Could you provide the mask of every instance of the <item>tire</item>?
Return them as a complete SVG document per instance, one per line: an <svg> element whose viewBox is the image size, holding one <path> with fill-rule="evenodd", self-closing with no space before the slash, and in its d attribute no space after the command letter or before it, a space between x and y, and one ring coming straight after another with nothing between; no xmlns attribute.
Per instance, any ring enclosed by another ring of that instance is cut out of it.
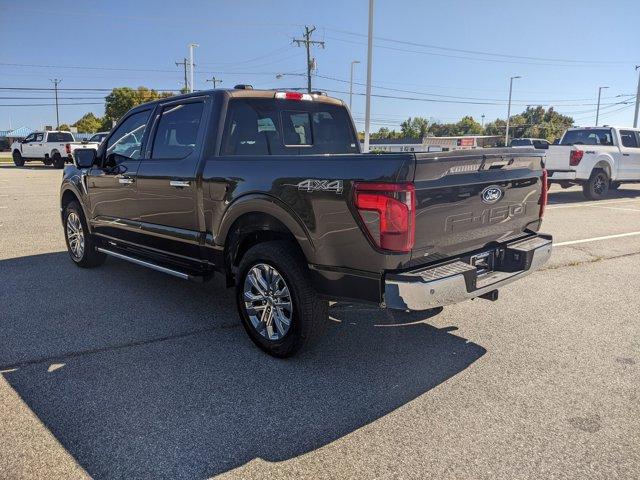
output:
<svg viewBox="0 0 640 480"><path fill-rule="evenodd" d="M588 181L583 184L583 193L586 198L590 200L599 200L605 198L609 190L610 181L606 171L599 169L594 169Z"/></svg>
<svg viewBox="0 0 640 480"><path fill-rule="evenodd" d="M25 162L24 158L19 151L15 150L12 155L15 166L19 167L23 167Z"/></svg>
<svg viewBox="0 0 640 480"><path fill-rule="evenodd" d="M45 158L44 160L43 158L43 163L45 166L49 166L52 165L53 161L49 158Z"/></svg>
<svg viewBox="0 0 640 480"><path fill-rule="evenodd" d="M236 285L236 297L238 310L244 327L252 341L265 352L275 357L282 358L291 356L303 348L307 347L320 337L328 324L328 302L320 299L311 284L308 271L301 255L297 254L291 244L283 241L270 241L255 246L249 249L241 260ZM258 283L261 289L255 288L258 277L267 282ZM261 317L267 314L268 321L262 322Z"/></svg>
<svg viewBox="0 0 640 480"><path fill-rule="evenodd" d="M55 152L52 157L52 163L54 168L58 169L62 169L65 165L65 161L63 157L61 156L59 152Z"/></svg>
<svg viewBox="0 0 640 480"><path fill-rule="evenodd" d="M76 201L72 201L65 207L64 214L64 227L65 239L69 255L76 265L83 268L89 268L99 266L105 261L106 255L97 251L95 239L89 232L82 209ZM81 248L77 247L81 244Z"/></svg>
<svg viewBox="0 0 640 480"><path fill-rule="evenodd" d="M614 190L614 191L619 189L621 185L621 182L611 181L609 186L610 190Z"/></svg>

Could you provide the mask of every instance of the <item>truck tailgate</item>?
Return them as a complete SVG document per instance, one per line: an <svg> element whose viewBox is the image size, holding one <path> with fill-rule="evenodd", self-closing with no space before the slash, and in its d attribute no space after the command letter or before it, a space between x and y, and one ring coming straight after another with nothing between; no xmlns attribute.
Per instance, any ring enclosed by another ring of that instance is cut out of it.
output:
<svg viewBox="0 0 640 480"><path fill-rule="evenodd" d="M550 145L546 153L545 163L547 170L556 171L556 170L565 171L570 169L570 157L573 147L570 145Z"/></svg>
<svg viewBox="0 0 640 480"><path fill-rule="evenodd" d="M513 149L492 149L449 152L437 154L416 154L415 182L416 194L416 215L415 244L411 259L437 260L467 252L488 248L493 244L517 237L527 229L535 230L539 228L539 217L543 153Z"/></svg>

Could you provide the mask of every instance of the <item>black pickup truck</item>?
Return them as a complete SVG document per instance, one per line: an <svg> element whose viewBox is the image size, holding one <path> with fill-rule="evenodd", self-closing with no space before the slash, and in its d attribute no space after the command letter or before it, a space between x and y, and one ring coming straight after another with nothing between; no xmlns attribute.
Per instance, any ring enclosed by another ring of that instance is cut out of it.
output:
<svg viewBox="0 0 640 480"><path fill-rule="evenodd" d="M250 338L267 353L284 358L320 335L328 321L328 300L367 301L392 310L425 310L477 297L496 300L498 288L539 268L551 255L552 237L538 233L546 201L546 174L540 153L532 149L487 149L440 153L362 154L355 127L344 103L320 93L261 91L239 86L230 90L214 90L173 97L135 107L122 118L97 149L75 150L75 164L65 168L61 190L61 216L70 257L80 267L98 266L109 255L186 279L204 280L221 271L230 286L235 286L239 313Z"/></svg>

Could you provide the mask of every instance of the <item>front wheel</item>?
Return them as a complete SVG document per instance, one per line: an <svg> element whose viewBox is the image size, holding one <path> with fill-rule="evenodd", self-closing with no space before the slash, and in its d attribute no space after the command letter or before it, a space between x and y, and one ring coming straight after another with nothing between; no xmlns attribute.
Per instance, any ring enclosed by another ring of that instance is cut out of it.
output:
<svg viewBox="0 0 640 480"><path fill-rule="evenodd" d="M598 169L593 171L588 181L583 184L583 193L586 198L590 200L599 200L605 197L609 190L610 181L607 173L603 170Z"/></svg>
<svg viewBox="0 0 640 480"><path fill-rule="evenodd" d="M290 356L320 337L328 323L328 302L320 299L311 284L306 266L292 244L281 241L273 241L260 244L250 248L241 260L236 285L236 301L243 325L251 339L256 345L270 355L281 358Z"/></svg>
<svg viewBox="0 0 640 480"><path fill-rule="evenodd" d="M64 211L64 222L65 238L69 255L76 265L84 268L88 268L98 266L104 262L106 255L97 251L96 248L94 237L89 233L84 215L80 206L77 202L73 201L68 204Z"/></svg>
<svg viewBox="0 0 640 480"><path fill-rule="evenodd" d="M14 151L12 155L15 166L20 167L24 166L25 161L20 152L16 150L17 151Z"/></svg>

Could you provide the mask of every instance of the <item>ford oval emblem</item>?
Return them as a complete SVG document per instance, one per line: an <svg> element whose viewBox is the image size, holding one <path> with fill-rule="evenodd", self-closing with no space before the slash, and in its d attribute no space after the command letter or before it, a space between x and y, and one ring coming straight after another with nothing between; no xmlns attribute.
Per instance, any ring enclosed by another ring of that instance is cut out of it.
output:
<svg viewBox="0 0 640 480"><path fill-rule="evenodd" d="M481 199L483 203L488 204L494 204L500 200L503 197L504 193L503 189L497 185L491 185L482 190L481 195Z"/></svg>

